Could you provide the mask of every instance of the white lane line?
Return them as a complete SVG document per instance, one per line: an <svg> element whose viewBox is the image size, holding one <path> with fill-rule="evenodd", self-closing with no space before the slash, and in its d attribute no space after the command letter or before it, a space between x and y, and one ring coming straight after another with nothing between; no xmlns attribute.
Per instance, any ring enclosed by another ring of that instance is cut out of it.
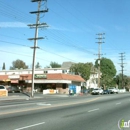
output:
<svg viewBox="0 0 130 130"><path fill-rule="evenodd" d="M51 104L39 103L36 104L42 106L48 105L52 105Z"/></svg>
<svg viewBox="0 0 130 130"><path fill-rule="evenodd" d="M120 102L118 103L116 103L116 105L120 105L122 103Z"/></svg>
<svg viewBox="0 0 130 130"><path fill-rule="evenodd" d="M20 130L25 129L36 126L44 124L46 122L42 122L40 123L39 123L32 125L19 128L13 130Z"/></svg>
<svg viewBox="0 0 130 130"><path fill-rule="evenodd" d="M87 111L90 112L91 112L99 110L99 108L91 110Z"/></svg>
<svg viewBox="0 0 130 130"><path fill-rule="evenodd" d="M27 103L25 104L18 104L12 105L0 106L0 108L9 107L20 106L24 106L27 105L25 106L30 105L37 105L38 103ZM41 103L42 104L46 104L46 102L42 102L44 103ZM39 103L39 104L40 104L40 103Z"/></svg>

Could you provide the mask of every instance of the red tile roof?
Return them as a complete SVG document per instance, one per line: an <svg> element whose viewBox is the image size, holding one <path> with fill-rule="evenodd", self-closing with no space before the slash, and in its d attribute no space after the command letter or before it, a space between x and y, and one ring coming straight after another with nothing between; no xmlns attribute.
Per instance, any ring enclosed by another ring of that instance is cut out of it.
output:
<svg viewBox="0 0 130 130"><path fill-rule="evenodd" d="M63 74L59 73L61 74L47 74L47 79L50 80L68 80L77 81L84 82L85 81L81 76L77 75Z"/></svg>
<svg viewBox="0 0 130 130"><path fill-rule="evenodd" d="M55 73L57 74L47 74L47 79L42 79L45 80L68 80L81 82L85 82L85 81L81 76L77 75L64 74L60 73ZM23 75L24 74L20 75L20 80L31 80L32 79L32 75L30 74L25 74ZM0 75L0 81L7 80L8 80L8 75Z"/></svg>

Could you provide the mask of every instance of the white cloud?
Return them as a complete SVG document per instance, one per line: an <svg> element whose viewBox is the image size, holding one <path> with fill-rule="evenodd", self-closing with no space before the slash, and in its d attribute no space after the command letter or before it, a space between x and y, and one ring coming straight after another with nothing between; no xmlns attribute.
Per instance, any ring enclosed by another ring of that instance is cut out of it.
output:
<svg viewBox="0 0 130 130"><path fill-rule="evenodd" d="M27 23L17 22L0 22L0 27L5 28L15 28L13 27L18 28L20 28L25 27L23 28L27 27Z"/></svg>
<svg viewBox="0 0 130 130"><path fill-rule="evenodd" d="M80 31L81 32L83 30L76 28L72 28L72 25L70 29L70 27L67 27L69 28L61 26L60 28L60 26L58 27L51 25L50 25L48 29L56 30L60 31L64 31L75 32L79 32Z"/></svg>

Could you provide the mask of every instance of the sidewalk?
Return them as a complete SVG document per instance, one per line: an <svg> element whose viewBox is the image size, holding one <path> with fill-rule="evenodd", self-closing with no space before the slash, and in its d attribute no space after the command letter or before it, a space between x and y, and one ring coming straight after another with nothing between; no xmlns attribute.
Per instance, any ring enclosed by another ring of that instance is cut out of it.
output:
<svg viewBox="0 0 130 130"><path fill-rule="evenodd" d="M85 94L82 95L78 94L73 95L65 94L44 94L44 95L41 93L34 93L34 97L31 97L31 93L15 93L17 94L13 93L15 94L10 94L6 97L0 97L0 101L4 101L8 100L6 101L17 100L26 100L39 99L37 98L41 99L39 98L53 97L57 97L55 98L60 97L58 98L63 97L71 97L84 96L88 96Z"/></svg>
<svg viewBox="0 0 130 130"><path fill-rule="evenodd" d="M34 98L31 97L31 94L27 93L15 93L13 94L14 95L10 94L6 97L0 97L0 101L5 101L18 100L28 100L33 99L40 98L44 98L44 96L36 96L35 94Z"/></svg>
<svg viewBox="0 0 130 130"><path fill-rule="evenodd" d="M6 97L0 97L0 101L4 101L17 100L24 100L22 99L27 100L28 100L30 99L26 96L27 97L23 96L8 96Z"/></svg>

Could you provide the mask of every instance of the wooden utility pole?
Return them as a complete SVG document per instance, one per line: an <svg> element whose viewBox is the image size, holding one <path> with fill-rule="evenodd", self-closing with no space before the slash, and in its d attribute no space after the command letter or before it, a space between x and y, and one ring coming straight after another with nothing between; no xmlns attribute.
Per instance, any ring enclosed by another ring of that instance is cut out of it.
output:
<svg viewBox="0 0 130 130"><path fill-rule="evenodd" d="M124 86L124 63L125 65L124 60L125 55L124 54L126 53L118 53L122 56L119 57L121 57L120 61L121 59L121 63L119 63L121 67L121 76L122 80L121 81L121 86L123 90Z"/></svg>
<svg viewBox="0 0 130 130"><path fill-rule="evenodd" d="M100 41L97 42L99 46L98 49L98 86L100 89L100 81L101 75L100 68L101 62L100 64L101 58L101 54L102 56L101 51L101 44L105 42L101 41L105 38L102 36L106 34L104 33L98 33L97 36L98 34L98 38L96 38Z"/></svg>
<svg viewBox="0 0 130 130"><path fill-rule="evenodd" d="M47 27L48 27L46 23L40 23L40 15L41 13L45 13L48 12L48 8L43 9L45 10L40 10L42 2L44 2L44 6L46 4L47 0L31 0L31 2L38 2L38 10L37 11L29 12L32 14L36 14L37 16L36 20L36 24L31 24L27 26L30 26L30 28L35 28L35 37L34 38L30 38L27 40L34 40L34 46L30 48L34 49L33 50L33 55L32 70L32 84L31 93L31 97L34 97L34 81L35 67L35 61L36 53L36 49L40 47L37 46L37 41L41 39L45 39L42 37L38 37L38 28Z"/></svg>

